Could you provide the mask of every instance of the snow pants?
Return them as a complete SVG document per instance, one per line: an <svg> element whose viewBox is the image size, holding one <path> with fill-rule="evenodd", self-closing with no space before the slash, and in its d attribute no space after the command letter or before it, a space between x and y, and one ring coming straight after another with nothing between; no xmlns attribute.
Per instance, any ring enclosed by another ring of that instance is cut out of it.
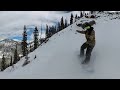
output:
<svg viewBox="0 0 120 90"><path fill-rule="evenodd" d="M94 47L95 46L92 46L86 43L84 43L81 47L80 52L80 56L83 57L84 55L84 50L87 49L86 52L86 56L84 62L89 62L90 61L91 53Z"/></svg>

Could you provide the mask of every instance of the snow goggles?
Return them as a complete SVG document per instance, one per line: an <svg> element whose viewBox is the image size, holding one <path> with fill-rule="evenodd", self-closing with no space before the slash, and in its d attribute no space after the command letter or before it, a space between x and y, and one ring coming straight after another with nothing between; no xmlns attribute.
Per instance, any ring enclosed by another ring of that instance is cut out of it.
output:
<svg viewBox="0 0 120 90"><path fill-rule="evenodd" d="M86 30L91 28L89 27L91 26L89 26L85 27Z"/></svg>

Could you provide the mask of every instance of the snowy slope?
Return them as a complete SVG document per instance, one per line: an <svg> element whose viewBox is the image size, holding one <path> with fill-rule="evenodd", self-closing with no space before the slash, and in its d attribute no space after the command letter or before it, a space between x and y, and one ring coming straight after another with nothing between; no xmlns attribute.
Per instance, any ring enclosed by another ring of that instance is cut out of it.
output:
<svg viewBox="0 0 120 90"><path fill-rule="evenodd" d="M82 68L82 66L80 63L79 53L80 47L85 41L85 39L84 35L77 33L77 35L75 31L76 29L83 30L75 25L75 24L81 22L79 21L78 21L74 24L73 25L68 27L64 30L56 34L52 37L50 39L48 42L41 46L33 52L29 54L31 63L25 66L26 67L21 67L24 61L24 58L16 64L14 69L11 69L11 67L7 68L5 71L0 73L0 78L29 78L43 78L47 79L51 78L55 79L57 78L62 79L66 78L71 79L71 78L80 79L92 79L111 78L120 78L120 62L119 58L120 54L119 55L120 44L119 40L118 40L120 36L119 35L120 32L119 27L120 21L116 19L112 20L111 21L109 17L101 17L103 18L98 18L96 21L96 25L94 25L94 26L96 33L96 45L94 49L93 50L91 60L91 65L94 71L92 72L88 72ZM34 57L36 54L37 58L35 60ZM9 71L12 70L11 72Z"/></svg>

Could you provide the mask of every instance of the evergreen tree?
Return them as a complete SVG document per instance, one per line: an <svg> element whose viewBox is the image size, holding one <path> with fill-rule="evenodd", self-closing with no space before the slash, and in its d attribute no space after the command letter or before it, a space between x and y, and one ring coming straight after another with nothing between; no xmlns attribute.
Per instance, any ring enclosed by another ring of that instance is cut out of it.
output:
<svg viewBox="0 0 120 90"><path fill-rule="evenodd" d="M13 64L12 59L12 55L11 57L10 64L11 67Z"/></svg>
<svg viewBox="0 0 120 90"><path fill-rule="evenodd" d="M76 23L78 17L76 13L75 20Z"/></svg>
<svg viewBox="0 0 120 90"><path fill-rule="evenodd" d="M32 47L30 43L30 52L32 52Z"/></svg>
<svg viewBox="0 0 120 90"><path fill-rule="evenodd" d="M20 57L18 53L18 61L20 61Z"/></svg>
<svg viewBox="0 0 120 90"><path fill-rule="evenodd" d="M49 35L48 26L49 25L46 25L46 37L47 39Z"/></svg>
<svg viewBox="0 0 120 90"><path fill-rule="evenodd" d="M58 31L57 29L58 33L61 29L61 26L59 21L58 24Z"/></svg>
<svg viewBox="0 0 120 90"><path fill-rule="evenodd" d="M91 13L92 15L94 11L90 11Z"/></svg>
<svg viewBox="0 0 120 90"><path fill-rule="evenodd" d="M52 35L55 34L55 27L53 26L51 26L50 29Z"/></svg>
<svg viewBox="0 0 120 90"><path fill-rule="evenodd" d="M14 59L13 64L16 64L17 63L19 59L18 56L17 48L17 44L16 43L16 48L14 52Z"/></svg>
<svg viewBox="0 0 120 90"><path fill-rule="evenodd" d="M85 16L87 19L87 14L85 12Z"/></svg>
<svg viewBox="0 0 120 90"><path fill-rule="evenodd" d="M83 17L83 13L81 11L80 17L82 18Z"/></svg>
<svg viewBox="0 0 120 90"><path fill-rule="evenodd" d="M1 65L1 71L4 71L6 68L6 63L4 55L3 54Z"/></svg>
<svg viewBox="0 0 120 90"><path fill-rule="evenodd" d="M42 24L41 26L41 30L40 33L41 31L40 38L40 44L44 43L43 42L42 37L41 39L42 33Z"/></svg>
<svg viewBox="0 0 120 90"><path fill-rule="evenodd" d="M35 27L34 34L34 50L38 47L39 43L38 39L39 33L37 27Z"/></svg>
<svg viewBox="0 0 120 90"><path fill-rule="evenodd" d="M26 26L24 26L23 39L21 45L22 43L22 51L24 57L26 55L27 47L27 37Z"/></svg>
<svg viewBox="0 0 120 90"><path fill-rule="evenodd" d="M52 26L52 34L55 34L56 32L56 26Z"/></svg>
<svg viewBox="0 0 120 90"><path fill-rule="evenodd" d="M73 14L71 14L70 23L70 25L73 24Z"/></svg>
<svg viewBox="0 0 120 90"><path fill-rule="evenodd" d="M65 28L68 26L67 21L65 18Z"/></svg>
<svg viewBox="0 0 120 90"><path fill-rule="evenodd" d="M50 27L49 25L49 36L50 38L53 34L53 31L51 30L53 30L51 25Z"/></svg>
<svg viewBox="0 0 120 90"><path fill-rule="evenodd" d="M64 29L64 21L62 16L61 21L61 30Z"/></svg>
<svg viewBox="0 0 120 90"><path fill-rule="evenodd" d="M56 34L57 32L56 25L54 26L55 32Z"/></svg>

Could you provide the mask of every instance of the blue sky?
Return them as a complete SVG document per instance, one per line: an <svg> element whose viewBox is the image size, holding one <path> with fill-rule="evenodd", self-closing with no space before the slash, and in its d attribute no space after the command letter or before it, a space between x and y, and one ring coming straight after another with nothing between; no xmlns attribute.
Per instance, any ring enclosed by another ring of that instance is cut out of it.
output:
<svg viewBox="0 0 120 90"><path fill-rule="evenodd" d="M26 26L27 28L27 40L29 41L33 40L33 35L34 29L35 27ZM18 35L7 37L10 39L21 41L23 38L22 39L22 34ZM42 29L42 33L45 34L45 29ZM41 33L41 28L38 28L39 32L40 33ZM39 36L40 39L40 34Z"/></svg>

